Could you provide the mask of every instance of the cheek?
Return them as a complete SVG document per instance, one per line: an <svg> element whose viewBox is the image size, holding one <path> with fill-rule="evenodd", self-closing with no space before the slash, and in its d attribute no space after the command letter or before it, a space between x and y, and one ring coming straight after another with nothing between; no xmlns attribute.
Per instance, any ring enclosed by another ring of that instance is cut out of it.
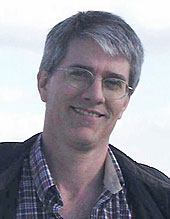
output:
<svg viewBox="0 0 170 219"><path fill-rule="evenodd" d="M124 101L120 100L116 100L118 101L114 101L109 104L109 108L113 119L119 119L120 115L120 113L121 115L124 108Z"/></svg>
<svg viewBox="0 0 170 219"><path fill-rule="evenodd" d="M73 102L79 94L78 95L78 91L74 88L66 86L62 84L52 89L51 89L47 98L47 108L55 112L56 111L59 109L62 110Z"/></svg>

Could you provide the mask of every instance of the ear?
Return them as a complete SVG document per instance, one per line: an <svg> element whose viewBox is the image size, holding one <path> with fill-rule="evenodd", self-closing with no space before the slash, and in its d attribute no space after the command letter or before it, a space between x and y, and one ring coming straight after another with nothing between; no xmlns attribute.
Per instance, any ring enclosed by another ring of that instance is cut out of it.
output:
<svg viewBox="0 0 170 219"><path fill-rule="evenodd" d="M40 71L37 76L38 84L38 88L40 95L42 101L45 102L46 102L47 98L47 94L48 90L47 87L48 89L48 72L44 71Z"/></svg>
<svg viewBox="0 0 170 219"><path fill-rule="evenodd" d="M121 110L119 114L119 118L117 119L121 119L122 116L124 111L125 111L128 105L130 98L129 94L126 98L126 99Z"/></svg>

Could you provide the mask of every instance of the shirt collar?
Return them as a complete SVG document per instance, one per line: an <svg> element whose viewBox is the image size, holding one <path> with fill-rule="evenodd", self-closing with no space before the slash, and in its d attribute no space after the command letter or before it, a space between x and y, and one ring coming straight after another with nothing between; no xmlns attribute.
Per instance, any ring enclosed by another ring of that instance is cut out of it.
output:
<svg viewBox="0 0 170 219"><path fill-rule="evenodd" d="M106 189L109 190L112 194L116 194L117 193L121 190L122 190L123 182L123 178L121 173L120 168L116 159L114 155L110 149L111 148L108 148L108 152L105 163L105 169L104 180L103 182Z"/></svg>
<svg viewBox="0 0 170 219"><path fill-rule="evenodd" d="M40 134L37 139L32 148L30 152L30 165L33 179L36 189L39 198L43 203L45 200L46 192L50 187L55 186L54 182L52 178L51 174L44 156L41 150L41 142L42 134Z"/></svg>
<svg viewBox="0 0 170 219"><path fill-rule="evenodd" d="M41 144L42 134L40 134L37 139L32 148L30 152L30 163L32 174L32 175L37 192L38 195L40 200L43 201L45 200L45 196L47 191L50 187L55 186L54 182L49 169L45 158L42 151L41 150ZM124 181L123 178L119 165L114 155L109 147L108 148L108 152L105 163L105 170L103 183L106 189L110 191L113 195L117 193L121 190L124 185Z"/></svg>

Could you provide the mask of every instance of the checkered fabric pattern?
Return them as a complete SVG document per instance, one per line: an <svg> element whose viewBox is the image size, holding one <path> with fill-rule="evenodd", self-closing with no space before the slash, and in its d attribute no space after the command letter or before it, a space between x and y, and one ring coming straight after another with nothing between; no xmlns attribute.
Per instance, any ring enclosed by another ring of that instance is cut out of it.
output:
<svg viewBox="0 0 170 219"><path fill-rule="evenodd" d="M18 205L17 210L17 214L16 219L62 219L57 210L63 206L62 199L58 190L54 183L44 156L41 150L41 144L42 146L41 137L41 133L36 142L31 149L29 157L24 162L22 174L19 189ZM120 168L115 158L110 149L109 148L108 152L111 156L113 164L121 184L122 188L118 193L114 194L112 193L104 187L103 191L95 205L92 210L91 214L90 219L112 219L110 218L119 219L132 219L132 213L128 205L126 198L123 176L122 176Z"/></svg>

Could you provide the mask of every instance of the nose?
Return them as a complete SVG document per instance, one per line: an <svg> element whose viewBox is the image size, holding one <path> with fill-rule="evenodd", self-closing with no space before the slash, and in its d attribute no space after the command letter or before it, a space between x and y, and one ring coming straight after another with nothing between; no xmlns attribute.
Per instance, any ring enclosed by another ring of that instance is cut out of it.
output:
<svg viewBox="0 0 170 219"><path fill-rule="evenodd" d="M91 85L91 86L83 91L82 96L84 99L90 102L95 105L98 104L96 105L103 104L105 101L105 99L102 86L102 80L97 78L96 78Z"/></svg>

